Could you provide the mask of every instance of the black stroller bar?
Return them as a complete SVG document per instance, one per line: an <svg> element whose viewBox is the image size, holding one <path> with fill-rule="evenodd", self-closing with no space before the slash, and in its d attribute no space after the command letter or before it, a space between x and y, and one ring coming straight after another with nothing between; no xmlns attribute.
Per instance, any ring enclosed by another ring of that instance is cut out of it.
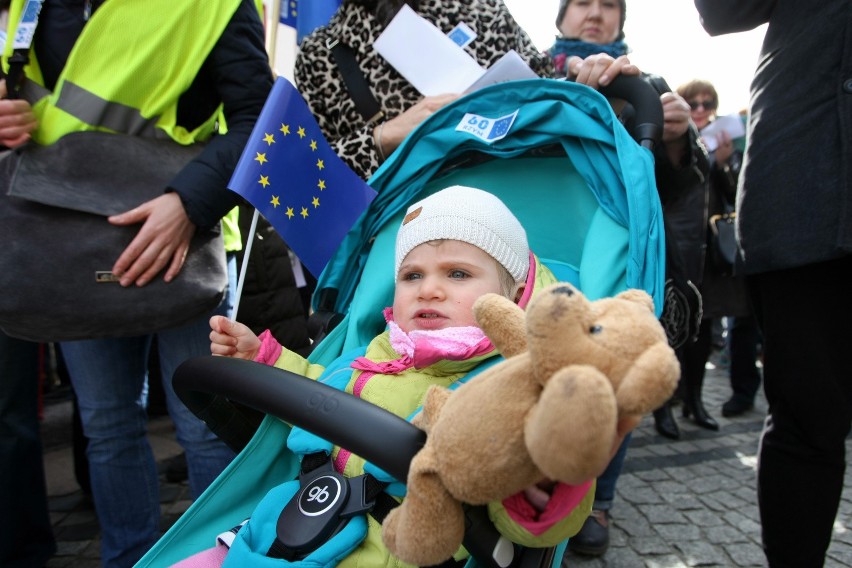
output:
<svg viewBox="0 0 852 568"><path fill-rule="evenodd" d="M240 405L271 415L309 431L368 460L399 480L406 480L411 460L426 441L426 433L396 415L360 398L297 374L251 361L222 357L206 356L187 360L178 367L173 378L175 392L188 408L221 437L233 436L239 440L257 427L252 415L241 410ZM482 565L497 568L520 567L538 568L546 565L554 550L523 548L513 544L499 534L489 520L486 507L466 507L466 529L463 543L468 552ZM376 435L382 440L376 444Z"/></svg>
<svg viewBox="0 0 852 568"><path fill-rule="evenodd" d="M251 361L221 357L208 356L190 359L179 366L173 380L175 391L188 408L205 422L214 415L220 424L211 430L218 433L222 430L219 411L229 403L237 402L301 427L352 452L377 465L400 481L406 480L410 462L425 442L426 434L400 417L366 401L334 388L297 374ZM239 417L232 414L227 420L238 423ZM377 436L381 443L376 443Z"/></svg>

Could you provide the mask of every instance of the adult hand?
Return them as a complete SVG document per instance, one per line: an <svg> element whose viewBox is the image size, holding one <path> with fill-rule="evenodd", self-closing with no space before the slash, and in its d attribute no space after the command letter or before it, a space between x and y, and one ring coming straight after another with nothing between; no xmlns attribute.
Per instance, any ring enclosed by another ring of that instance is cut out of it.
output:
<svg viewBox="0 0 852 568"><path fill-rule="evenodd" d="M134 283L141 287L148 283L164 268L168 266L164 279L168 283L178 275L184 263L191 239L195 231L195 225L189 220L178 194L172 191L146 202L131 210L108 218L109 222L115 225L128 225L143 223L137 235L119 257L112 270L115 275L120 277L121 286L128 286Z"/></svg>
<svg viewBox="0 0 852 568"><path fill-rule="evenodd" d="M632 76L639 75L640 71L638 67L630 62L626 54L614 59L609 54L599 53L583 59L577 56L569 57L567 68L570 76L575 82L584 84L596 89L607 85L616 77L621 74Z"/></svg>
<svg viewBox="0 0 852 568"><path fill-rule="evenodd" d="M670 92L662 94L660 98L663 109L664 120L662 140L671 163L677 166L681 164L688 148L688 139L686 135L690 120L690 108L687 102L678 94Z"/></svg>
<svg viewBox="0 0 852 568"><path fill-rule="evenodd" d="M461 97L459 93L445 94L425 97L401 114L385 122L380 131L378 125L374 130L374 135L376 142L381 144L384 156L389 156L402 142L412 130L439 109Z"/></svg>
<svg viewBox="0 0 852 568"><path fill-rule="evenodd" d="M662 138L663 142L666 143L682 138L687 131L689 125L690 115L690 108L688 103L679 95L672 92L662 94L660 98L663 110L664 120L664 126Z"/></svg>
<svg viewBox="0 0 852 568"><path fill-rule="evenodd" d="M248 360L255 360L261 345L259 338L245 325L222 316L212 316L210 320L211 332L209 336L211 341L211 353L215 356L225 356Z"/></svg>
<svg viewBox="0 0 852 568"><path fill-rule="evenodd" d="M29 102L19 99L6 99L7 91L5 79L1 79L0 84L0 144L10 148L14 148L22 145L29 141L32 133L38 125Z"/></svg>

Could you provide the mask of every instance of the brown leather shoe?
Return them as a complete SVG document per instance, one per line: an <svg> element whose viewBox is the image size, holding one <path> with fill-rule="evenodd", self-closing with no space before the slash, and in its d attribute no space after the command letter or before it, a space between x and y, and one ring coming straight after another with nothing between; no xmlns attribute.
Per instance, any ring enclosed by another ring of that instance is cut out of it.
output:
<svg viewBox="0 0 852 568"><path fill-rule="evenodd" d="M568 547L572 552L583 555L590 556L602 556L606 551L609 544L609 523L610 517L608 511L598 510L593 510L591 514L586 520L580 531L573 537L569 539Z"/></svg>

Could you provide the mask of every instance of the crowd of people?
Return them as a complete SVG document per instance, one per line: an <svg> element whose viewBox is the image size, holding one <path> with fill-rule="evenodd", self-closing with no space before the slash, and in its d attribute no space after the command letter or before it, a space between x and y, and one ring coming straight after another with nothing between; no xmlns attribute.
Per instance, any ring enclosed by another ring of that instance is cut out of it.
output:
<svg viewBox="0 0 852 568"><path fill-rule="evenodd" d="M757 485L764 550L770 567L823 565L846 472L845 443L852 421L849 363L844 358L842 327L850 310L844 288L852 258L850 182L844 165L850 142L852 83L849 70L852 14L843 0L827 0L816 7L785 0L694 0L703 26L711 35L740 32L768 23L760 67L755 72L744 145L724 132L709 134L721 103L713 83L698 78L672 89L664 79L632 64L625 30L626 0L560 0L556 14L556 40L541 53L500 0L344 0L330 21L304 38L295 65L295 81L332 148L359 175L367 180L421 122L463 94L423 95L373 48L374 42L404 4L447 34L462 22L477 33L464 49L485 68L513 49L540 78L565 78L599 90L619 75L638 76L658 91L664 118L661 142L654 150L654 174L666 227L667 267L700 291L703 312L692 337L675 345L682 373L676 394L653 414L657 433L673 440L681 437L674 409L709 431L721 427L701 400L704 375L720 321L726 320L731 396L720 412L730 418L752 410L762 380L770 407L761 441ZM273 82L259 6L254 0L222 0L176 11L172 2L151 1L143 7L95 0L44 0L29 50L5 45L0 93L0 144L9 150L50 143L69 133L101 129L205 145L158 197L108 220L114 225L138 225L138 233L111 269L122 286L143 287L156 278L170 280L179 276L195 231L223 230L230 278L220 306L188 325L135 337L104 337L59 343L80 414L90 485L102 535L101 563L106 567L132 567L160 537L157 469L146 435L146 403L154 342L168 410L186 454L190 492L197 498L232 460L234 453L178 400L169 380L182 360L207 354L251 359L316 376L321 372L306 365L308 306L298 291L286 243L275 241L268 226L248 235L248 211L226 186ZM452 187L412 207L397 235L394 304L385 315L389 329L369 343L360 368L378 376L411 374L414 393L390 409L403 417L415 410L428 384L450 384L469 369L464 365L490 356L471 317L472 301L485 292L497 292L522 305L548 271L531 256L523 228L499 200L475 188ZM37 344L0 333L0 477L4 504L0 513L0 565L42 567L56 550L47 509L37 407ZM618 478L628 455L633 416L618 430L624 436L595 485L590 515L573 530L562 530L578 500L549 484L525 490L532 517L547 510L561 540L579 555L605 555ZM416 299L428 293L454 308L433 332L458 326L466 330L464 348L422 368L404 347L421 323ZM232 321L237 260L246 239L258 239L261 250L250 258L245 312ZM722 217L736 219L737 243L733 262L719 258L714 222ZM372 565L387 554L372 518L370 532L351 558ZM23 13L23 0L3 4L10 39ZM370 359L408 361L391 374ZM120 73L98 73L102 63L122 60ZM211 549L202 560L220 564L228 551ZM352 459L340 469L356 476L364 464ZM453 232L438 231L437 218L453 218ZM150 48L126 51L128 40ZM821 42L822 37L840 38L837 45Z"/></svg>

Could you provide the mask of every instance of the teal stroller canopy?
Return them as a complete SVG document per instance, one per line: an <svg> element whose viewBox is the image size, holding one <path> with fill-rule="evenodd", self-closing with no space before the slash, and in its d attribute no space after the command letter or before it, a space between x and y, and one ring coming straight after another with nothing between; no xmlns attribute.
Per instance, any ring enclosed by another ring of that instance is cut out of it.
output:
<svg viewBox="0 0 852 568"><path fill-rule="evenodd" d="M363 345L384 327L380 309L390 304L393 291L393 261L395 234L407 205L433 192L454 184L469 185L494 193L504 201L526 227L531 248L558 277L579 287L589 299L611 296L627 288L642 288L652 296L658 317L662 312L664 287L664 236L661 208L654 181L653 156L625 131L607 100L599 93L585 86L560 80L538 79L499 84L480 90L443 108L421 124L371 178L370 184L379 194L350 232L319 279L313 308L348 314L344 333L339 332L337 350ZM323 305L325 298L334 298L334 305Z"/></svg>

